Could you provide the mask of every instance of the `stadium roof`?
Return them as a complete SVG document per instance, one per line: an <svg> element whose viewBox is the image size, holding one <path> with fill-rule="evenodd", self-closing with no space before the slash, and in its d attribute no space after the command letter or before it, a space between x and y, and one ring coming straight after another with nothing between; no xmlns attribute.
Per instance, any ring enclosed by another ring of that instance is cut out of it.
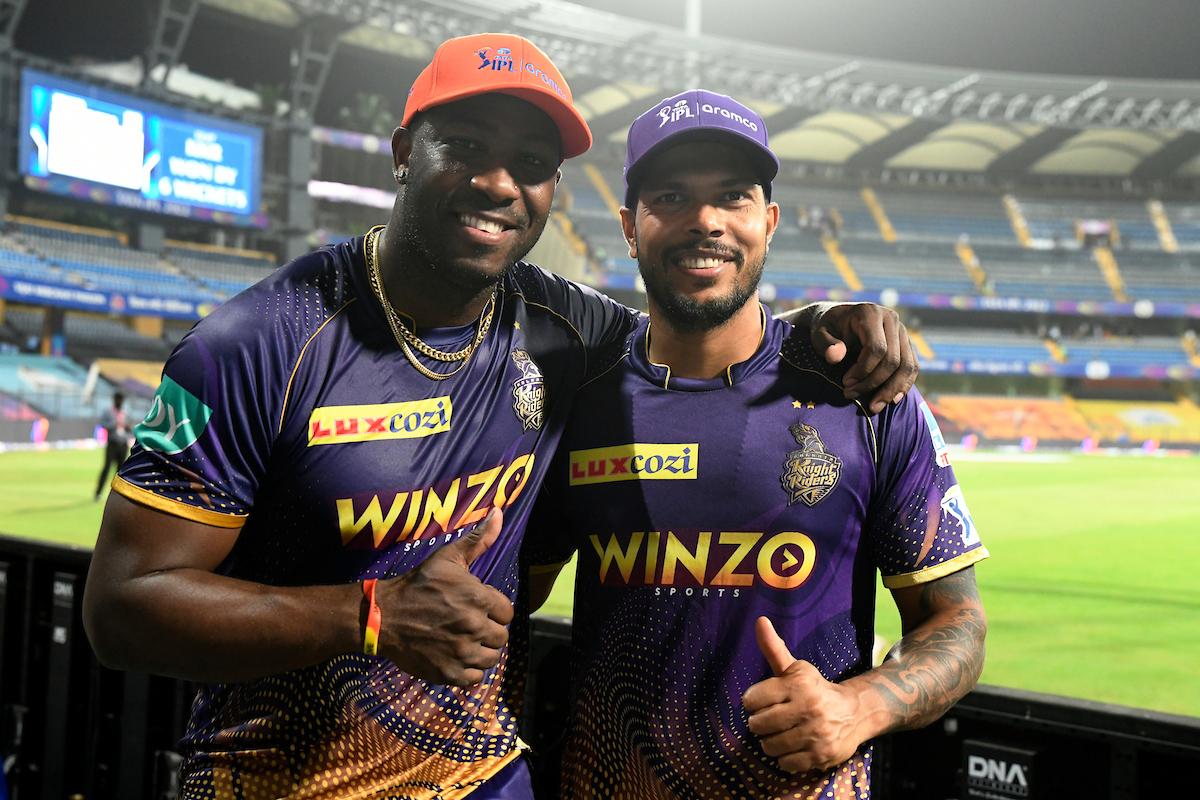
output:
<svg viewBox="0 0 1200 800"><path fill-rule="evenodd" d="M599 139L622 142L628 122L656 99L698 83L740 97L766 116L777 152L783 159L871 171L885 169L1157 179L1192 175L1200 166L1200 82L1127 80L985 71L839 56L706 35L691 36L680 29L556 0L419 0L403 3L380 0L205 0L210 4L271 17L280 24L330 12L355 24L342 40L421 61L445 37L500 28L525 34L548 50L577 88L578 101Z"/></svg>
<svg viewBox="0 0 1200 800"><path fill-rule="evenodd" d="M255 19L298 40L312 23L336 27L339 46L323 103L344 102L357 91L379 91L399 108L405 88L439 42L447 37L488 30L506 30L530 36L551 54L575 87L577 100L600 142L622 143L628 123L654 100L698 84L733 95L757 108L767 120L775 149L787 161L868 172L883 170L946 171L997 176L1091 176L1142 181L1200 177L1200 81L1159 81L988 71L844 56L708 35L691 35L678 28L554 0L203 0L204 7ZM215 59L213 38L193 29L194 46L180 53L195 71L205 71L204 58ZM356 52L387 58L386 76L376 75Z"/></svg>

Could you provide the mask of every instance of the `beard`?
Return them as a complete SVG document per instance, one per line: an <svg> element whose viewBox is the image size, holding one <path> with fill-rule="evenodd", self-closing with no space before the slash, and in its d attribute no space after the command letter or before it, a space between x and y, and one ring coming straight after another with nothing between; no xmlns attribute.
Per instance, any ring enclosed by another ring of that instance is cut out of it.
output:
<svg viewBox="0 0 1200 800"><path fill-rule="evenodd" d="M684 333L694 333L712 330L726 323L755 295L762 276L766 258L765 254L755 262L744 263L739 256L736 262L736 270L731 288L724 296L702 301L674 290L668 277L670 252L664 254L661 264L648 265L639 258L639 270L648 294L660 313L675 330ZM712 247L703 243L689 247Z"/></svg>
<svg viewBox="0 0 1200 800"><path fill-rule="evenodd" d="M545 221L529 230L527 235L519 239L509 251L503 255L499 268L491 270L465 263L447 251L443 232L438 227L444 223L429 211L437 206L424 206L415 196L409 201L409 192L405 191L401 215L400 238L403 252L408 253L430 273L463 292L465 296L472 296L489 289L502 279L516 262L524 258L536 243L544 227ZM473 255L485 256L493 249L481 245Z"/></svg>

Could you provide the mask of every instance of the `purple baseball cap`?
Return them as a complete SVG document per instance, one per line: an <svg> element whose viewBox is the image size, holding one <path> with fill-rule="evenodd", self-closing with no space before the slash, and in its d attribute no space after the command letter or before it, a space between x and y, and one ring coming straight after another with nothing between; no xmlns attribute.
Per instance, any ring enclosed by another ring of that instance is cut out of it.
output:
<svg viewBox="0 0 1200 800"><path fill-rule="evenodd" d="M746 151L759 170L765 195L769 201L771 194L771 182L779 171L779 160L769 148L767 129L760 115L729 96L701 89L692 89L662 100L637 118L629 128L624 169L626 207L634 207L637 182L649 159L667 146L694 139L730 139L745 146Z"/></svg>

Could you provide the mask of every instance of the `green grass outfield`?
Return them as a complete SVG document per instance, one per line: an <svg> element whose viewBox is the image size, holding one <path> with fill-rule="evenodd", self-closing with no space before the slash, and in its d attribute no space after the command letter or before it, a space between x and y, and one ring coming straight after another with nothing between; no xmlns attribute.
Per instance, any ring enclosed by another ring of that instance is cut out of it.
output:
<svg viewBox="0 0 1200 800"><path fill-rule="evenodd" d="M988 657L983 682L1200 716L1200 683L1194 679L1200 648L1200 458L1072 456L1060 460L958 461L954 464L978 527L993 556L976 567L990 622ZM75 545L92 545L103 505L91 501L101 451L62 451L39 453L0 453L0 532ZM879 632L892 640L899 625L886 591L880 597ZM545 611L569 615L571 583L564 574Z"/></svg>

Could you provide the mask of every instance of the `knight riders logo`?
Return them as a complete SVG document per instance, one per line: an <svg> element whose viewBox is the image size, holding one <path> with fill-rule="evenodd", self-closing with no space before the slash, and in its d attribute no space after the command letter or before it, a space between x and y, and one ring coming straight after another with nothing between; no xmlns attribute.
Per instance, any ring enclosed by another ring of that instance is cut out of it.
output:
<svg viewBox="0 0 1200 800"><path fill-rule="evenodd" d="M527 351L519 348L510 353L513 360L523 375L515 381L512 388L514 411L522 423L524 431L540 429L543 423L545 396L544 380L539 368L532 360Z"/></svg>
<svg viewBox="0 0 1200 800"><path fill-rule="evenodd" d="M840 480L842 462L838 457L826 450L816 429L802 422L797 422L788 428L800 448L788 452L780 478L782 487L788 495L790 505L799 500L811 508L828 495Z"/></svg>

